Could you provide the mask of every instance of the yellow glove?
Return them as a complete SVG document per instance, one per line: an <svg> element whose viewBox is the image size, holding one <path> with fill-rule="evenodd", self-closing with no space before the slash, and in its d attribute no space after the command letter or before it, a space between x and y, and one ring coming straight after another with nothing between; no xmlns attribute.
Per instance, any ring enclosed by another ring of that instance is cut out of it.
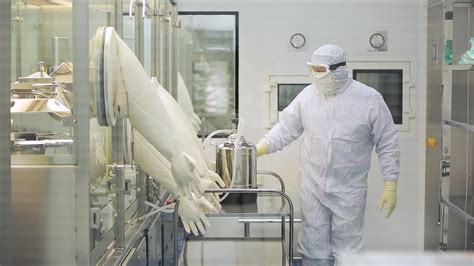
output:
<svg viewBox="0 0 474 266"><path fill-rule="evenodd" d="M381 197L379 210L382 210L385 206L387 211L386 214L386 218L388 219L392 213L396 206L397 202L397 181L385 181L384 184L384 190Z"/></svg>
<svg viewBox="0 0 474 266"><path fill-rule="evenodd" d="M268 146L267 144L263 142L259 142L256 146L256 153L257 157L261 157L260 156L268 154Z"/></svg>

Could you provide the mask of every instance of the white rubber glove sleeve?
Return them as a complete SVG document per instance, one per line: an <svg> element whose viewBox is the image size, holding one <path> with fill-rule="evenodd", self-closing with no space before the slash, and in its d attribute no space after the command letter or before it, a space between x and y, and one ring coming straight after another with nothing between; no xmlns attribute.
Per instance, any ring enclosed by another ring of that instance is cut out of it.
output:
<svg viewBox="0 0 474 266"><path fill-rule="evenodd" d="M111 51L109 64L118 66L120 73L115 76L122 77L121 81L127 93L128 99L128 115L132 126L140 132L144 138L148 140L155 148L169 160L175 158L179 158L179 154L186 153L196 161L195 169L201 178L206 178L210 180L216 179L207 167L206 161L202 154L200 144L195 135L191 135L189 121L181 119L183 115L175 116L171 115L181 113L174 109L168 110L159 92L151 82L143 67L129 47L114 33L112 40L115 51ZM175 179L188 180L194 180L185 176L179 175L174 177ZM181 182L181 185L187 186L186 182ZM182 190L191 192L191 188Z"/></svg>
<svg viewBox="0 0 474 266"><path fill-rule="evenodd" d="M218 213L217 209L203 197L199 198L199 199L193 196L193 199L189 199L186 197L179 197L179 206L178 211L182 219L183 225L186 232L188 233L192 232L196 237L200 233L205 235L206 228L210 228L209 222L204 213L206 212L211 213Z"/></svg>
<svg viewBox="0 0 474 266"><path fill-rule="evenodd" d="M156 182L162 185L171 193L176 196L178 195L178 188L173 177L171 173L171 163L160 153L136 130L133 130L134 144L133 146L134 150L134 157L137 164L148 174L153 177Z"/></svg>

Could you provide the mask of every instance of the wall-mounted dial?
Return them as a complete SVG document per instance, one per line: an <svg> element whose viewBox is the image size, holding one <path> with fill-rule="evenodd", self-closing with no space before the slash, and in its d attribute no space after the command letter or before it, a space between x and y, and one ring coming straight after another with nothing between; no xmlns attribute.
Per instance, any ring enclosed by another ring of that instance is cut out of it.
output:
<svg viewBox="0 0 474 266"><path fill-rule="evenodd" d="M386 41L384 36L383 35L379 33L374 33L376 34L371 35L369 41L370 45L375 49L380 49L384 46Z"/></svg>
<svg viewBox="0 0 474 266"><path fill-rule="evenodd" d="M293 48L298 49L299 49L305 46L306 42L306 37L301 33L294 33L290 38L290 44Z"/></svg>

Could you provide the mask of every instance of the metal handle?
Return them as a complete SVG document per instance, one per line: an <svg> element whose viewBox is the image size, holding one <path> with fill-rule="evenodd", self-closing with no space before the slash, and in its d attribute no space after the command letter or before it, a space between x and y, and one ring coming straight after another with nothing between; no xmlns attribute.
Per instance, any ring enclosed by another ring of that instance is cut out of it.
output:
<svg viewBox="0 0 474 266"><path fill-rule="evenodd" d="M92 229L100 229L100 209L98 208L90 208L91 226Z"/></svg>
<svg viewBox="0 0 474 266"><path fill-rule="evenodd" d="M285 193L286 192L286 188L283 180L281 176L274 172L269 171L265 170L257 170L257 175L267 175L275 177L280 183L281 187L281 192Z"/></svg>

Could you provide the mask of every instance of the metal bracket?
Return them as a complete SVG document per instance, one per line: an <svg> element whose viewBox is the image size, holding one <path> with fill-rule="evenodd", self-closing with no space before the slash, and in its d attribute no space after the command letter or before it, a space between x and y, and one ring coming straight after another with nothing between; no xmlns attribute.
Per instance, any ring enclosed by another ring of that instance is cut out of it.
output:
<svg viewBox="0 0 474 266"><path fill-rule="evenodd" d="M131 0L129 6L129 17L132 18L134 13L134 5L137 6L142 6L142 11L141 18L144 19L150 16L151 12L150 11L150 6L148 2L148 0Z"/></svg>
<svg viewBox="0 0 474 266"><path fill-rule="evenodd" d="M124 188L124 193L127 195L131 195L132 187L132 183L131 179L125 179Z"/></svg>
<svg viewBox="0 0 474 266"><path fill-rule="evenodd" d="M165 9L155 8L155 10L154 8L152 12L151 12L153 16L163 17L167 15L166 11Z"/></svg>
<svg viewBox="0 0 474 266"><path fill-rule="evenodd" d="M100 208L94 207L92 208L90 208L90 225L92 229L94 229L98 230L101 228L100 213Z"/></svg>

